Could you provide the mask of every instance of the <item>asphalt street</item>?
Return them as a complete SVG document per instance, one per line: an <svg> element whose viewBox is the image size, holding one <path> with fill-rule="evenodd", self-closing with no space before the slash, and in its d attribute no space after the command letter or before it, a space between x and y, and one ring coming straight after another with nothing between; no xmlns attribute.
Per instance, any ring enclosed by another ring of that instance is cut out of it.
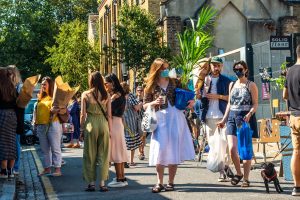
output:
<svg viewBox="0 0 300 200"><path fill-rule="evenodd" d="M270 194L266 194L264 184L260 175L260 169L256 169L252 170L250 175L251 187L247 188L241 188L240 185L236 186L232 186L229 182L221 183L217 182L218 175L207 170L204 161L201 166L199 162L191 161L186 162L179 167L175 181L176 186L176 191L172 192L162 192L158 194L151 193L151 188L156 182L156 177L155 168L148 166L147 159L142 161L135 159L137 166L125 170L129 185L123 188L111 188L109 192L103 193L98 191L94 192L85 192L84 190L87 184L82 177L82 157L83 149L63 149L63 158L67 163L62 167L63 176L59 177L43 177L41 180L44 186L48 199L62 199L66 200L70 199L118 199L122 200L131 199L148 199L191 199L216 200L229 199L233 200L250 199L262 200L275 199L296 199L290 195L293 185L291 182L287 182L280 178L281 185L285 193L280 194L276 193L274 186L270 183ZM41 164L38 157L42 155L37 145L37 153L34 153L37 161L37 166L41 171ZM115 176L114 167L110 167L110 182ZM165 175L165 184L169 178ZM149 149L146 146L146 151Z"/></svg>

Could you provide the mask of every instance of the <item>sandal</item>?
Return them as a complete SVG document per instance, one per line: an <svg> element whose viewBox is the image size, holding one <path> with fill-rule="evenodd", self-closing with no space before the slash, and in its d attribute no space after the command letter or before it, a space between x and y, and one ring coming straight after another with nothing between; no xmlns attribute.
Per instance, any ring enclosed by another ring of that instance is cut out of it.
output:
<svg viewBox="0 0 300 200"><path fill-rule="evenodd" d="M95 190L95 185L93 185L89 184L87 188L86 187L85 191L90 192L96 191Z"/></svg>
<svg viewBox="0 0 300 200"><path fill-rule="evenodd" d="M136 163L133 162L128 165L130 166L136 166Z"/></svg>
<svg viewBox="0 0 300 200"><path fill-rule="evenodd" d="M105 186L100 186L99 189L100 187L99 191L101 192L105 192L109 191L107 187Z"/></svg>
<svg viewBox="0 0 300 200"><path fill-rule="evenodd" d="M172 183L168 183L165 188L165 191L174 191L174 186L176 186Z"/></svg>
<svg viewBox="0 0 300 200"><path fill-rule="evenodd" d="M39 174L37 175L40 176L47 176L51 175L51 171L44 171Z"/></svg>
<svg viewBox="0 0 300 200"><path fill-rule="evenodd" d="M243 182L241 186L242 187L249 187L250 186L250 182L247 180L243 180Z"/></svg>
<svg viewBox="0 0 300 200"><path fill-rule="evenodd" d="M56 172L52 173L53 178L54 177L57 177L62 176L62 173L60 172Z"/></svg>
<svg viewBox="0 0 300 200"><path fill-rule="evenodd" d="M231 184L234 185L236 185L240 182L243 177L243 175L239 176L240 175L235 175L231 180Z"/></svg>
<svg viewBox="0 0 300 200"><path fill-rule="evenodd" d="M226 166L224 170L228 178L232 179L234 176L234 174L229 166Z"/></svg>
<svg viewBox="0 0 300 200"><path fill-rule="evenodd" d="M144 160L145 158L145 156L142 152L139 156L139 160Z"/></svg>
<svg viewBox="0 0 300 200"><path fill-rule="evenodd" d="M157 184L153 186L152 191L154 193L159 193L166 188L161 184Z"/></svg>

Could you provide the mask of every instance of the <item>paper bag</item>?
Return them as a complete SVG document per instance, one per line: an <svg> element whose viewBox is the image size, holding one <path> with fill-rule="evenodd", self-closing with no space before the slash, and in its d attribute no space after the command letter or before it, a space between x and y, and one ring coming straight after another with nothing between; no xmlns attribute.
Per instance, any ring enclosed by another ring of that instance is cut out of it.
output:
<svg viewBox="0 0 300 200"><path fill-rule="evenodd" d="M71 99L76 93L79 89L79 86L75 88L74 89L70 87L68 83L63 82L62 78L63 77L59 76L55 79L55 83L53 97L53 106L60 108L66 108L68 104ZM61 114L63 114L62 112Z"/></svg>
<svg viewBox="0 0 300 200"><path fill-rule="evenodd" d="M32 97L33 92L35 87L39 80L41 75L38 75L30 77L25 80L21 90L18 97L16 101L18 107L23 108L25 108L29 102Z"/></svg>

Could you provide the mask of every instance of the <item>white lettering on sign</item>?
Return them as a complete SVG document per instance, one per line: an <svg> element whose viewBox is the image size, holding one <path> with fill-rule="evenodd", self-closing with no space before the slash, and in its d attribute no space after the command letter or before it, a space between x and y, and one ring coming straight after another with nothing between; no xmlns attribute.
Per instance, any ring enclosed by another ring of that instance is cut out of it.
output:
<svg viewBox="0 0 300 200"><path fill-rule="evenodd" d="M288 42L288 38L271 38L271 42Z"/></svg>
<svg viewBox="0 0 300 200"><path fill-rule="evenodd" d="M272 49L274 47L275 48L279 48L283 47L284 48L288 48L289 46L289 42L273 42L272 40L271 45Z"/></svg>

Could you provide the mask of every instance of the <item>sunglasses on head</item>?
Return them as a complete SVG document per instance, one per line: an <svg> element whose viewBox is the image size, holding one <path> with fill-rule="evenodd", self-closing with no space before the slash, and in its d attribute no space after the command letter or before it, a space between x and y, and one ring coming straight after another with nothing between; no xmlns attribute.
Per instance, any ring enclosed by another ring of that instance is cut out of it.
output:
<svg viewBox="0 0 300 200"><path fill-rule="evenodd" d="M244 69L243 68L239 68L237 69L233 69L234 72L243 72Z"/></svg>

